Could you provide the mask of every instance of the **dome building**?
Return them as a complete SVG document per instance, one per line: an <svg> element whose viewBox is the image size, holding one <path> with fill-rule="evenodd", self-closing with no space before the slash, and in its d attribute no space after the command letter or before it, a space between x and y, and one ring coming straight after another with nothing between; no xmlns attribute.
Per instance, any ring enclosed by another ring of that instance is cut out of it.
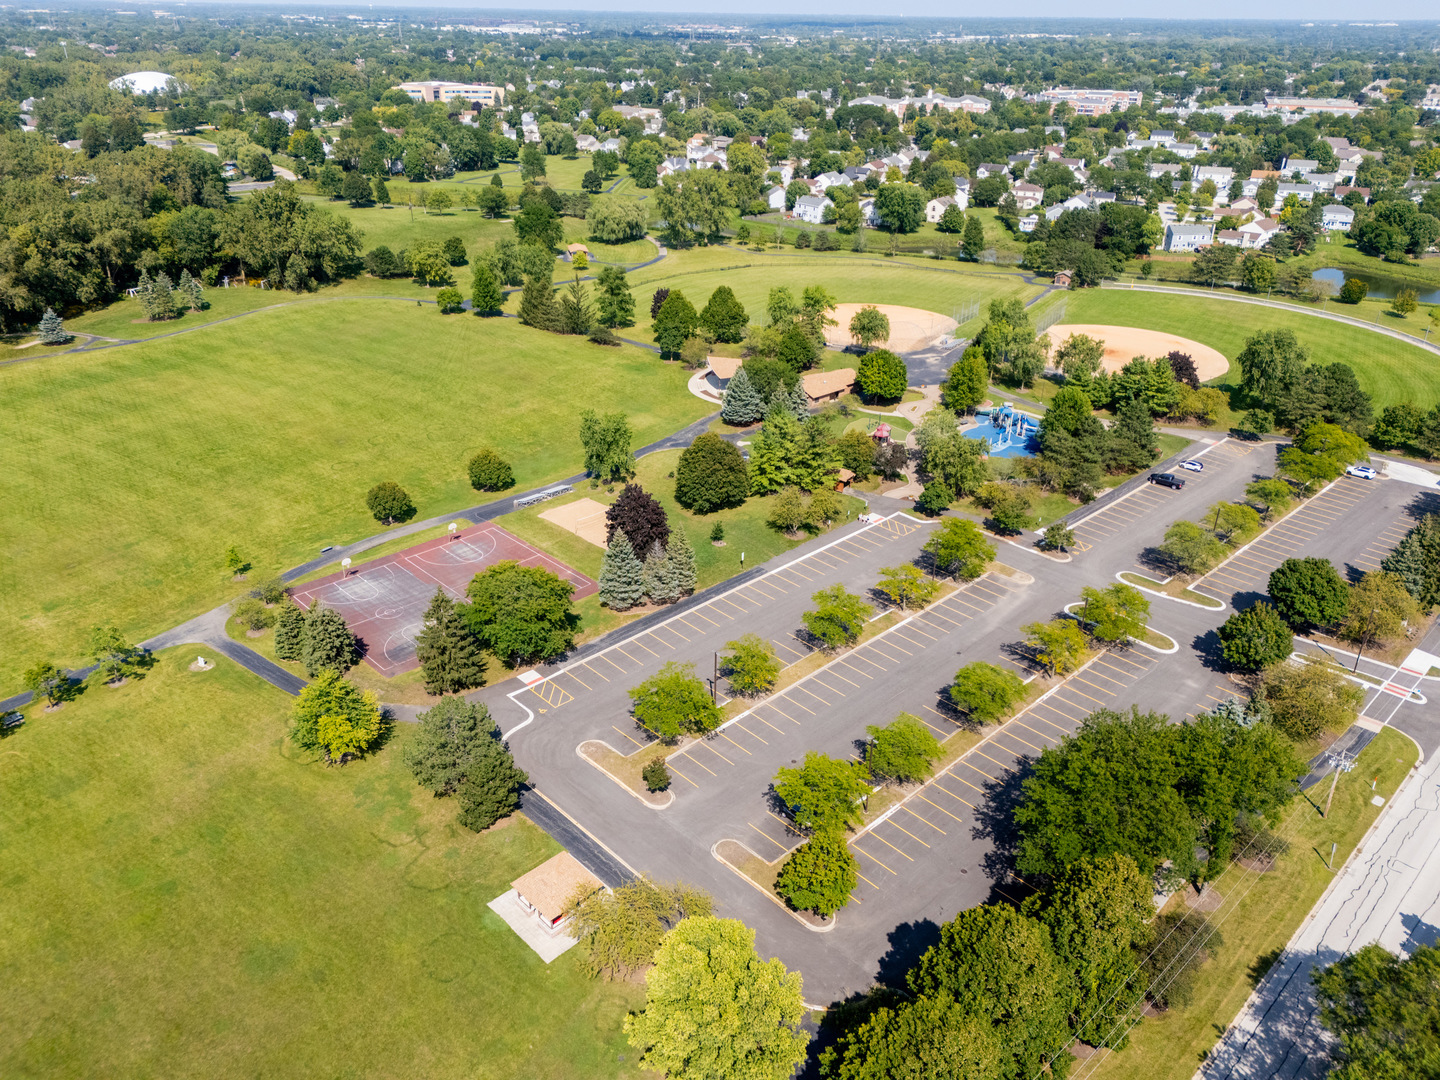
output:
<svg viewBox="0 0 1440 1080"><path fill-rule="evenodd" d="M129 89L133 94L140 95L164 90L169 82L174 81L174 76L162 72L150 71L137 71L119 77L109 82L110 89L118 90Z"/></svg>

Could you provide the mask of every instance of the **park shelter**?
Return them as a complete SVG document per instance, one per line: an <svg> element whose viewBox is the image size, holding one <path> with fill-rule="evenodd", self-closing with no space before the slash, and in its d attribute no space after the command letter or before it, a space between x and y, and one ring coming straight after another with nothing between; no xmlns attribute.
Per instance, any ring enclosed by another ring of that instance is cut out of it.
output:
<svg viewBox="0 0 1440 1080"><path fill-rule="evenodd" d="M521 907L533 914L542 927L552 932L559 929L565 919L566 905L582 887L594 891L604 888L604 884L567 852L563 851L512 882L516 897Z"/></svg>
<svg viewBox="0 0 1440 1080"><path fill-rule="evenodd" d="M891 426L887 423L880 423L871 433L871 437L879 441L881 445L888 444L891 437Z"/></svg>
<svg viewBox="0 0 1440 1080"><path fill-rule="evenodd" d="M714 389L723 391L743 363L742 359L712 355L708 357L708 370L706 376L706 380Z"/></svg>
<svg viewBox="0 0 1440 1080"><path fill-rule="evenodd" d="M837 401L841 395L852 391L857 375L856 370L851 367L832 371L807 373L802 378L802 384L806 395L812 405L830 401Z"/></svg>

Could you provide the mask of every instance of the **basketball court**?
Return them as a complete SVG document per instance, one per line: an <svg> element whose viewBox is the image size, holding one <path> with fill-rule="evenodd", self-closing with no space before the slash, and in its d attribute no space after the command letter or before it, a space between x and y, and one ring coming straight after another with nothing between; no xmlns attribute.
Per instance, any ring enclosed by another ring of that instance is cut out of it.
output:
<svg viewBox="0 0 1440 1080"><path fill-rule="evenodd" d="M487 567L506 560L544 568L574 585L576 600L598 591L597 583L547 555L493 523L483 523L295 588L292 596L301 607L309 609L317 600L339 612L365 648L364 660L387 678L418 666L413 638L422 629L424 614L438 586L443 587L452 598L462 599L472 578Z"/></svg>

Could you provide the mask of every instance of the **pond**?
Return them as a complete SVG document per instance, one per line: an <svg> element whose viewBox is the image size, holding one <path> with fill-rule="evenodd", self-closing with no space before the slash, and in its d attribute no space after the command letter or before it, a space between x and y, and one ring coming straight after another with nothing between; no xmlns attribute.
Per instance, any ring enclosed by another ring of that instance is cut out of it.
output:
<svg viewBox="0 0 1440 1080"><path fill-rule="evenodd" d="M1383 299L1392 299L1400 289L1408 287L1415 289L1419 303L1434 304L1440 303L1440 288L1426 291L1421 287L1410 285L1399 279L1367 273L1357 273L1336 268L1323 268L1312 272L1312 279L1329 282L1338 290L1343 284L1347 277L1362 280L1369 285L1368 297Z"/></svg>

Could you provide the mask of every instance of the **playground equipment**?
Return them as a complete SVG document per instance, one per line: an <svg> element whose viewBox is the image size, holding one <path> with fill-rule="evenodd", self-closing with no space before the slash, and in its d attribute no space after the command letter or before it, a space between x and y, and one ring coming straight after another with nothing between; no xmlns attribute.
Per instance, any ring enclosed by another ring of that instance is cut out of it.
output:
<svg viewBox="0 0 1440 1080"><path fill-rule="evenodd" d="M999 454L1014 446L1026 447L1030 441L1038 435L1038 424L1036 420L1015 410L1009 402L1005 405L990 412L987 420L993 432L986 439L991 454Z"/></svg>

